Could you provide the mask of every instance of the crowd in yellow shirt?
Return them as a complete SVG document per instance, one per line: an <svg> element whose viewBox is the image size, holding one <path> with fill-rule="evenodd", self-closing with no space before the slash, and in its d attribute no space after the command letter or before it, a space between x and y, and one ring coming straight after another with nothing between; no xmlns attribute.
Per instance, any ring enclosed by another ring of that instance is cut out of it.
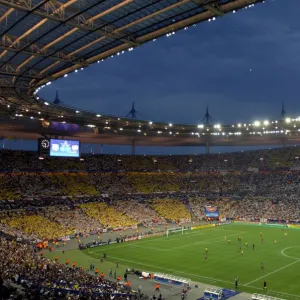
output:
<svg viewBox="0 0 300 300"><path fill-rule="evenodd" d="M85 213L90 217L95 219L105 226L107 228L129 227L135 225L137 225L137 221L132 219L125 214L123 214L112 207L109 206L105 203L87 203L89 204L84 204L80 205L80 206Z"/></svg>
<svg viewBox="0 0 300 300"><path fill-rule="evenodd" d="M179 221L183 220L186 221L190 221L192 217L190 213L184 203L183 204L180 200L174 199L162 199L158 200L154 200L152 203L152 207L159 213L159 215L166 219L170 221Z"/></svg>
<svg viewBox="0 0 300 300"><path fill-rule="evenodd" d="M27 234L35 234L39 238L43 240L46 239L54 239L66 236L73 233L73 230L68 229L60 224L50 221L50 220L39 215L16 215L9 218L2 220L2 222L6 223L8 226L19 229Z"/></svg>

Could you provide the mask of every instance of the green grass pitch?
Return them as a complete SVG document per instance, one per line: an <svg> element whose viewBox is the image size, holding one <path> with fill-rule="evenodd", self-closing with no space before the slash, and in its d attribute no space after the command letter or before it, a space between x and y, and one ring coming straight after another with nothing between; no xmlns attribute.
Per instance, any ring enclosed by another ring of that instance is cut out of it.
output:
<svg viewBox="0 0 300 300"><path fill-rule="evenodd" d="M159 272L176 275L200 282L215 285L221 287L233 289L235 275L239 276L239 290L254 293L267 294L271 296L291 300L300 299L300 230L292 229L284 231L280 228L273 228L260 226L238 225L235 224L217 227L184 232L184 234L178 233L170 236L156 237L142 240L87 249L83 251L75 250L66 251L62 259L70 259L87 268L92 261L96 262L96 266L107 274L111 267L114 271L116 262L120 262L119 274L123 276L125 268L133 268L150 272ZM108 256L108 261L101 264L100 259L105 251ZM267 280L268 290L263 292L263 281ZM208 260L204 259L205 248L208 248ZM262 231L265 240L262 244L260 235ZM55 252L48 254L54 259ZM266 267L261 271L261 262ZM242 239L241 243L237 242L238 236ZM240 245L245 253L241 255ZM253 251L252 244L256 245Z"/></svg>

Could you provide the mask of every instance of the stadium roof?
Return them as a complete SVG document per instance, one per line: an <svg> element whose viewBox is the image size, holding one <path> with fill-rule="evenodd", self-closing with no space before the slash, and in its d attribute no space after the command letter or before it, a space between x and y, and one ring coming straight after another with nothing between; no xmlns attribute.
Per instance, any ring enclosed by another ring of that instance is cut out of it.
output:
<svg viewBox="0 0 300 300"><path fill-rule="evenodd" d="M163 35L170 34L179 30L200 22L214 19L236 10L251 6L264 0L58 0L0 0L1 49L0 58L0 73L1 77L0 86L9 87L27 88L31 94L36 88L76 70L80 69L119 53L132 49Z"/></svg>
<svg viewBox="0 0 300 300"><path fill-rule="evenodd" d="M75 108L60 104L47 102L39 97L37 92L55 80L72 72L77 72L92 64L134 49L145 43L153 41L162 36L169 36L181 29L185 30L199 22L212 21L229 13L234 13L241 9L251 8L255 3L263 3L263 0L60 0L0 0L0 33L2 38L0 42L0 136L23 138L35 138L42 134L53 135L72 136L88 142L129 144L133 141L145 145L197 145L206 143L227 145L242 144L274 144L284 140L285 144L298 142L300 119L284 119L277 121L257 121L253 123L228 125L214 124L171 124L167 122L153 122L146 120L137 120L115 116L101 115L95 112L79 111Z"/></svg>

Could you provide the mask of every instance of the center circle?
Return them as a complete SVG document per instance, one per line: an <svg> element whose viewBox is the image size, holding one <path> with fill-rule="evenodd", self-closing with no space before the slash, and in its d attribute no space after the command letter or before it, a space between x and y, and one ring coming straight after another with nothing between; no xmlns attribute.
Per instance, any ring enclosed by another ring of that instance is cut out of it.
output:
<svg viewBox="0 0 300 300"><path fill-rule="evenodd" d="M288 247L282 250L281 253L283 256L294 259L299 260L300 260L300 252L299 250L299 255L298 257L294 256L293 256L286 254L286 253L290 252L287 250L298 248L300 248L300 246L291 246L293 247Z"/></svg>

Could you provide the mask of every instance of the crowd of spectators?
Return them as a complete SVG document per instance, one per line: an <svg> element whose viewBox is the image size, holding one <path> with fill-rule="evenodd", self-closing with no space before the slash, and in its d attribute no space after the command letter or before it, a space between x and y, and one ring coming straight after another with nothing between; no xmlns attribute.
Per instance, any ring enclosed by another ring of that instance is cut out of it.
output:
<svg viewBox="0 0 300 300"><path fill-rule="evenodd" d="M94 219L100 222L107 228L113 229L118 228L122 228L131 227L138 224L137 220L135 220L129 217L129 216L118 211L112 206L109 206L105 203L93 202L95 203L81 204L80 207L89 217Z"/></svg>
<svg viewBox="0 0 300 300"><path fill-rule="evenodd" d="M90 217L83 212L78 206L51 206L49 207L43 207L40 212L46 217L54 222L56 222L75 234L79 234L84 235L93 233L97 233L103 229L103 225L95 219Z"/></svg>
<svg viewBox="0 0 300 300"><path fill-rule="evenodd" d="M292 148L210 155L182 156L128 156L106 155L86 155L83 160L48 158L39 161L36 153L0 150L0 206L9 210L36 205L40 206L34 212L18 211L0 219L3 232L13 231L15 236L25 233L30 238L55 238L71 234L96 232L104 228L129 227L138 225L149 226L167 221L179 221L205 218L204 206L209 204L218 206L221 217L251 219L260 217L273 218L300 219L297 208L300 189L299 147Z"/></svg>
<svg viewBox="0 0 300 300"><path fill-rule="evenodd" d="M94 171L101 170L106 172L121 170L142 172L147 171L178 171L215 170L221 170L226 169L244 171L251 167L256 167L260 169L290 168L299 166L300 151L299 147L292 147L283 149L274 149L251 151L243 151L231 153L226 153L212 154L208 156L204 155L191 155L182 156L178 155L160 156L153 156L103 155L95 154L83 155L81 160L77 160L64 158L63 162L56 158L46 158L40 161L36 152L0 150L0 170L13 170L26 171L30 170L51 171Z"/></svg>
<svg viewBox="0 0 300 300"><path fill-rule="evenodd" d="M73 267L55 262L43 257L35 247L22 243L7 239L2 236L0 238L0 285L1 299L7 299L10 297L23 300L36 299L101 299L105 300L112 299L149 299L146 295L138 294L134 294L128 286L124 283L116 283L97 276L91 275L83 271L80 266Z"/></svg>
<svg viewBox="0 0 300 300"><path fill-rule="evenodd" d="M55 239L69 235L73 234L73 231L67 228L56 222L54 222L44 217L37 214L14 213L5 219L1 219L1 223L7 224L9 227L14 228L23 232L28 235L32 235L36 236L39 240L50 239Z"/></svg>
<svg viewBox="0 0 300 300"><path fill-rule="evenodd" d="M150 207L149 203L145 201L142 202L137 200L136 201L128 200L117 200L113 202L114 208L121 213L129 216L133 219L137 221L141 225L147 227L151 227L155 224L164 224L167 222L166 221L163 217Z"/></svg>
<svg viewBox="0 0 300 300"><path fill-rule="evenodd" d="M187 206L183 202L176 199L160 199L158 200L153 200L151 204L152 208L156 210L160 216L164 218L169 221L181 223L186 222L191 222L192 218L190 212L187 208Z"/></svg>

